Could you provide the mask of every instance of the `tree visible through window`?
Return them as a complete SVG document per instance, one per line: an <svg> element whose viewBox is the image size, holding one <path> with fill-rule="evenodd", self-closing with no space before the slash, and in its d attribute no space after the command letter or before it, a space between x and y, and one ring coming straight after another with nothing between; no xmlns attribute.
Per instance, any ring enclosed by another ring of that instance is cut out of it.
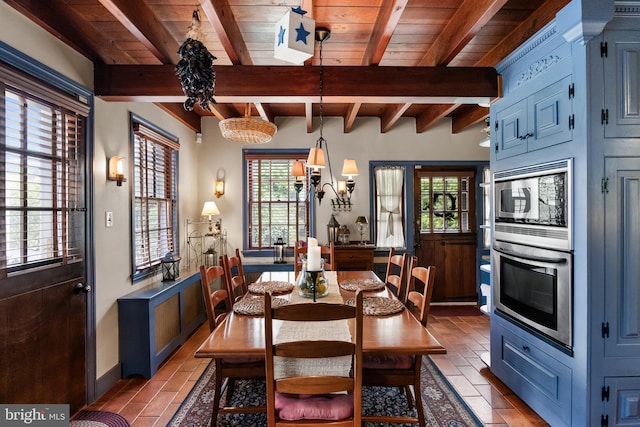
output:
<svg viewBox="0 0 640 427"><path fill-rule="evenodd" d="M294 189L295 178L291 174L291 168L293 163L298 160L302 161L306 160L306 156L302 154L276 152L270 153L253 153L245 150L245 159L247 170L247 197L248 219L248 249L269 249L281 237L287 246L294 246L297 241L306 239L308 235L309 214L308 191L308 183L305 178L303 188L298 194Z"/></svg>
<svg viewBox="0 0 640 427"><path fill-rule="evenodd" d="M161 259L169 252L178 255L177 235L178 227L177 195L178 157L179 143L176 139L132 114L131 119L133 139L133 180L134 192L132 213L133 217L133 271L134 279L152 273L159 264Z"/></svg>

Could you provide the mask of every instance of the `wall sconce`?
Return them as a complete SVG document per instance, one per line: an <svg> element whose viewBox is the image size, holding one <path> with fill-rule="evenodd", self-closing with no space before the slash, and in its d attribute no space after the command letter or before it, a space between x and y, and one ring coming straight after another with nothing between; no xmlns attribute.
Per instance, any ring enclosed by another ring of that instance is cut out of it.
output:
<svg viewBox="0 0 640 427"><path fill-rule="evenodd" d="M222 180L216 180L215 183L214 193L216 197L217 198L222 197L220 196L224 195L224 181Z"/></svg>
<svg viewBox="0 0 640 427"><path fill-rule="evenodd" d="M124 176L124 158L118 156L114 156L109 159L108 164L108 171L107 180L112 181L116 181L117 186L122 186L122 182L126 182L126 178Z"/></svg>
<svg viewBox="0 0 640 427"><path fill-rule="evenodd" d="M346 181L342 180L341 180L337 182L337 191L339 195L344 196L347 191L346 185Z"/></svg>

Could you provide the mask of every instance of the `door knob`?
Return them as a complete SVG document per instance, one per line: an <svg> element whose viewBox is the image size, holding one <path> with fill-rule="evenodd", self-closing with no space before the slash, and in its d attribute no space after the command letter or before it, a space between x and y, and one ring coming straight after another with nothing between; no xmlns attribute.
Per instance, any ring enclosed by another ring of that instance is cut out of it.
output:
<svg viewBox="0 0 640 427"><path fill-rule="evenodd" d="M74 288L74 294L78 295L76 294L84 293L86 294L91 291L91 286L87 284L79 283L77 283Z"/></svg>

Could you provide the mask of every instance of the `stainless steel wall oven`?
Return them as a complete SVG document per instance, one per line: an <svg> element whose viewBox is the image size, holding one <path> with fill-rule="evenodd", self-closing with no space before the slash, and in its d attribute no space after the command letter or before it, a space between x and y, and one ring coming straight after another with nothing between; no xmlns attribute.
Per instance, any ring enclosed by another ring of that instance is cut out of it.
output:
<svg viewBox="0 0 640 427"><path fill-rule="evenodd" d="M493 248L494 278L494 302L496 311L516 321L533 332L542 334L566 349L572 349L572 304L573 278L572 253L505 242L496 241Z"/></svg>
<svg viewBox="0 0 640 427"><path fill-rule="evenodd" d="M494 225L493 262L494 286L493 299L496 313L516 322L532 332L541 335L559 347L570 352L572 347L573 291L572 192L572 159L567 159L501 172L494 174Z"/></svg>

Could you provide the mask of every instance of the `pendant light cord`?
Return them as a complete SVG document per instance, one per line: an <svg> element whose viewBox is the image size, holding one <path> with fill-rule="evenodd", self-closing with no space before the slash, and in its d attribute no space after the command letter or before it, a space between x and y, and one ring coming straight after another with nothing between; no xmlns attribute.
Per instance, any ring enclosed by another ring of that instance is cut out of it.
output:
<svg viewBox="0 0 640 427"><path fill-rule="evenodd" d="M323 89L324 85L323 81L324 77L323 62L323 46L324 40L320 40L319 56L320 64L320 102L319 107L320 129L320 137L317 142L316 146L322 149L324 144L324 149L326 153L326 159L329 171L331 185L333 185L333 177L331 165L330 160L330 154L328 149L328 145L323 137Z"/></svg>

